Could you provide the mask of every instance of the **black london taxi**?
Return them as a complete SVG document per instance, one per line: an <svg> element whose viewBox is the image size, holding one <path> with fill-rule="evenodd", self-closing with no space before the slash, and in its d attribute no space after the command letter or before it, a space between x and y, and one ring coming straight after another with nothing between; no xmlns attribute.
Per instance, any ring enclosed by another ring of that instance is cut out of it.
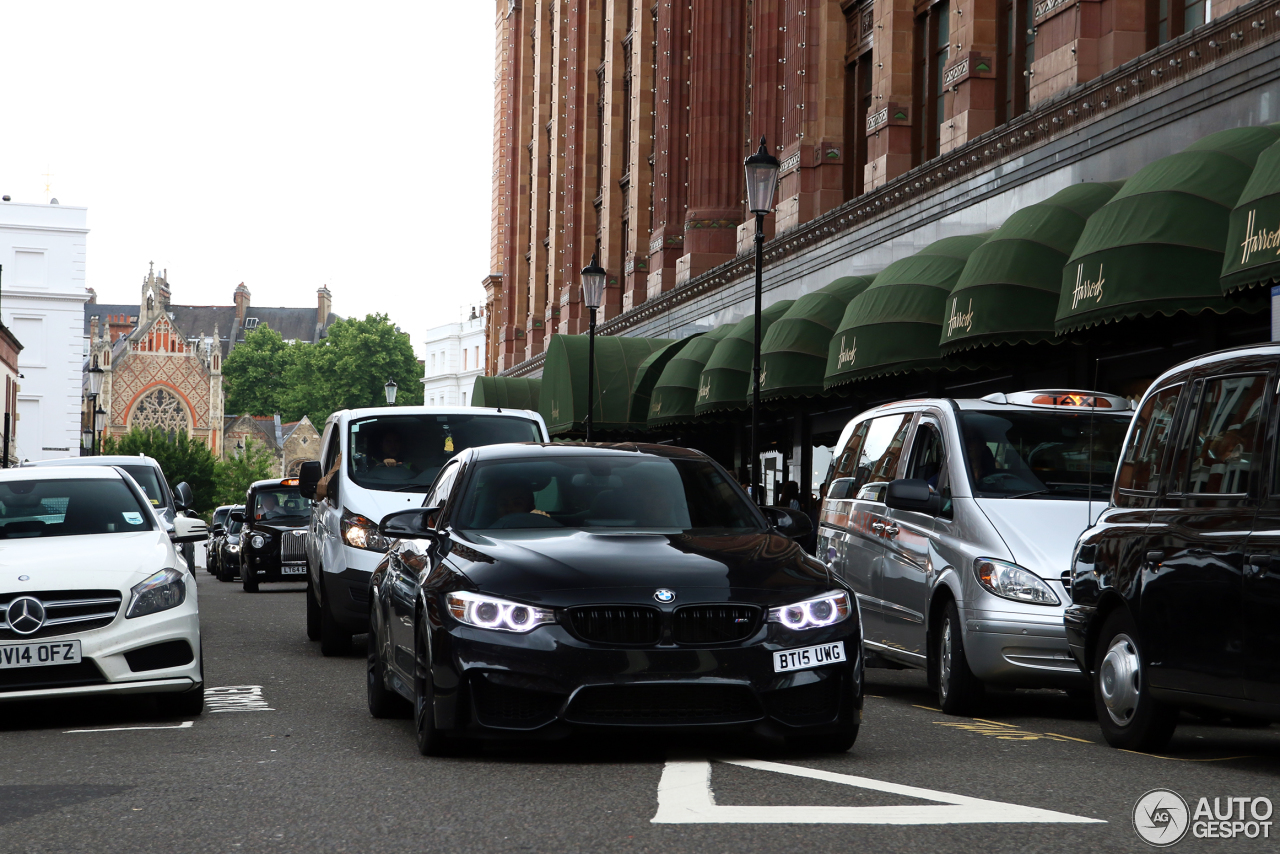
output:
<svg viewBox="0 0 1280 854"><path fill-rule="evenodd" d="M240 533L241 574L243 590L256 593L261 582L306 581L306 561L305 540L309 515L309 503L299 491L297 478L258 480L247 489L244 511L244 526Z"/></svg>
<svg viewBox="0 0 1280 854"><path fill-rule="evenodd" d="M1280 345L1259 345L1209 354L1177 366L1158 378L1144 396L1126 439L1108 507L1074 547L1070 578L1073 604L1063 616L1071 654L1092 678L1095 709L1107 741L1116 748L1159 750L1173 735L1180 709L1251 721L1280 720L1280 453L1278 447Z"/></svg>

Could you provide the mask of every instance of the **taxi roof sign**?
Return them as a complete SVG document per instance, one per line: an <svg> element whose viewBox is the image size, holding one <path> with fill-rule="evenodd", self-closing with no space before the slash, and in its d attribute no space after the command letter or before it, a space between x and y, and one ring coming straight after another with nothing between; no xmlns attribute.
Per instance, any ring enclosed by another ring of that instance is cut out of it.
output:
<svg viewBox="0 0 1280 854"><path fill-rule="evenodd" d="M1116 411L1130 410L1131 405L1128 399L1095 391L1054 389L1037 389L1004 395L999 393L986 396L982 400L993 403L1021 405L1063 409L1094 409Z"/></svg>

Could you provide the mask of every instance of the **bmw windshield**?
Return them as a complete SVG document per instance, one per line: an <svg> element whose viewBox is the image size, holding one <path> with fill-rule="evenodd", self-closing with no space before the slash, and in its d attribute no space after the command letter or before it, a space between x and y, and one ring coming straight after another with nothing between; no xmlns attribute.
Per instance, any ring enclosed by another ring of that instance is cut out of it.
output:
<svg viewBox="0 0 1280 854"><path fill-rule="evenodd" d="M1109 495L1130 417L1074 411L1014 411L970 411L960 414L966 461L974 497L1104 499Z"/></svg>
<svg viewBox="0 0 1280 854"><path fill-rule="evenodd" d="M676 460L645 456L582 455L538 460L497 460L480 463L466 485L454 526L464 530L559 528L649 530L702 534L756 532L764 530L764 522L743 493L716 465L703 460Z"/></svg>
<svg viewBox="0 0 1280 854"><path fill-rule="evenodd" d="M350 428L350 458L347 463L350 478L359 486L372 490L418 492L428 491L441 467L455 454L471 447L507 443L539 442L543 440L535 421L513 416L454 414L414 414L410 415L380 415L352 422Z"/></svg>

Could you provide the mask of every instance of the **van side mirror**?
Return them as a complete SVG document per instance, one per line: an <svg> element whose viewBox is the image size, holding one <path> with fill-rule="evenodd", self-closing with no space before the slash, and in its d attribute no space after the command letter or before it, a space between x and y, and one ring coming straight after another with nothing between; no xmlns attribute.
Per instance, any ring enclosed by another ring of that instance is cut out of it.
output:
<svg viewBox="0 0 1280 854"><path fill-rule="evenodd" d="M383 518L379 525L379 533L388 540L436 538L440 535L433 527L441 507L430 508L417 508L399 511L389 514Z"/></svg>
<svg viewBox="0 0 1280 854"><path fill-rule="evenodd" d="M812 532L812 521L807 515L800 511L778 506L765 506L762 510L772 526L777 532L790 539L794 540L804 538Z"/></svg>
<svg viewBox="0 0 1280 854"><path fill-rule="evenodd" d="M316 487L323 474L320 461L306 461L301 464L298 477L299 481L299 492L305 498L315 500Z"/></svg>
<svg viewBox="0 0 1280 854"><path fill-rule="evenodd" d="M192 491L189 485L185 481L178 484L174 489L174 499L177 510L185 510L193 508L194 503L194 499Z"/></svg>
<svg viewBox="0 0 1280 854"><path fill-rule="evenodd" d="M931 489L926 481L921 479L898 479L889 483L885 493L884 502L890 508L924 513L937 516L941 511L942 505L941 496L935 491Z"/></svg>

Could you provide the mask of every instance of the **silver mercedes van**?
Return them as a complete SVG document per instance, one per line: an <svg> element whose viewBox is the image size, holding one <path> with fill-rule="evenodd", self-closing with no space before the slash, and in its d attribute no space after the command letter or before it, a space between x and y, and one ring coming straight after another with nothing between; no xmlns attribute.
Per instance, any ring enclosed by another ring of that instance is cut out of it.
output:
<svg viewBox="0 0 1280 854"><path fill-rule="evenodd" d="M828 491L819 521L818 554L855 589L864 619L864 643L868 666L925 668L944 712L961 715L974 710L988 685L1059 689L1087 695L1090 684L1068 652L1062 614L1069 603L1070 553L1076 540L1106 506L1132 410L1127 399L1091 392L1036 390L974 400L920 399L884 405L858 415L842 432L827 479Z"/></svg>

